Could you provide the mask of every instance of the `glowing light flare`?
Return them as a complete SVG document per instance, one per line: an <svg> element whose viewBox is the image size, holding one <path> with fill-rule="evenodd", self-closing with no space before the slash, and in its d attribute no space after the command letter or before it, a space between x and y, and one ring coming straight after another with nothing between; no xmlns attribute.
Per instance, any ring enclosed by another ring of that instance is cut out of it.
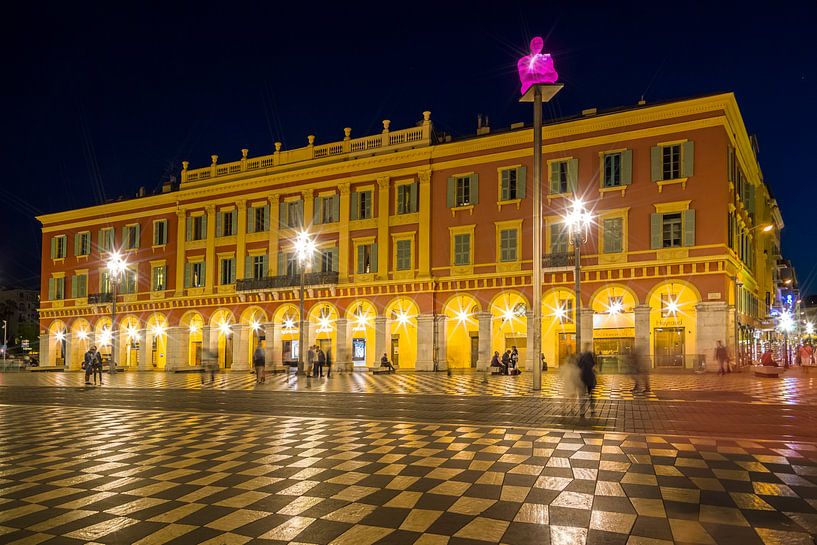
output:
<svg viewBox="0 0 817 545"><path fill-rule="evenodd" d="M364 331L368 324L370 319L367 313L361 313L356 316L356 324L353 330L356 331Z"/></svg>
<svg viewBox="0 0 817 545"><path fill-rule="evenodd" d="M138 333L137 329L133 326L131 325L126 328L126 330L128 337L132 340L138 338Z"/></svg>
<svg viewBox="0 0 817 545"><path fill-rule="evenodd" d="M101 332L99 341L100 345L107 345L111 344L112 338L112 334L111 330L107 328L103 328Z"/></svg>
<svg viewBox="0 0 817 545"><path fill-rule="evenodd" d="M107 262L107 267L113 278L116 279L123 273L127 266L126 259L117 251L113 251Z"/></svg>
<svg viewBox="0 0 817 545"><path fill-rule="evenodd" d="M221 322L218 326L219 331L226 336L229 336L231 333L231 327L229 323L225 322Z"/></svg>
<svg viewBox="0 0 817 545"><path fill-rule="evenodd" d="M555 69L552 56L547 53L541 53L544 45L543 39L537 36L532 39L530 43L530 53L520 58L517 64L519 78L521 83L521 93L524 95L530 87L536 84L550 84L555 83L558 79L558 74Z"/></svg>
<svg viewBox="0 0 817 545"><path fill-rule="evenodd" d="M789 311L784 311L780 316L778 326L781 331L788 333L794 330L794 321L792 316Z"/></svg>
<svg viewBox="0 0 817 545"><path fill-rule="evenodd" d="M189 332L192 334L196 333L198 330L198 328L196 324L190 324L189 328Z"/></svg>
<svg viewBox="0 0 817 545"><path fill-rule="evenodd" d="M811 321L807 321L805 325L806 334L809 335L813 335L814 333L814 325Z"/></svg>
<svg viewBox="0 0 817 545"><path fill-rule="evenodd" d="M664 311L667 315L676 316L680 309L680 305L677 297L673 298L671 294L666 301L664 307Z"/></svg>
<svg viewBox="0 0 817 545"><path fill-rule="evenodd" d="M608 310L609 314L613 315L617 315L624 311L623 304L619 300L615 300L608 306Z"/></svg>
<svg viewBox="0 0 817 545"><path fill-rule="evenodd" d="M84 329L79 329L75 334L76 338L79 340L83 341L88 339L88 331Z"/></svg>
<svg viewBox="0 0 817 545"><path fill-rule="evenodd" d="M62 342L66 339L66 335L64 331L58 331L55 333L55 337L58 342Z"/></svg>
<svg viewBox="0 0 817 545"><path fill-rule="evenodd" d="M295 331L295 320L289 316L285 316L282 325L283 332L290 334Z"/></svg>
<svg viewBox="0 0 817 545"><path fill-rule="evenodd" d="M151 328L151 332L154 337L160 337L165 334L166 330L166 328L161 324L157 324Z"/></svg>
<svg viewBox="0 0 817 545"><path fill-rule="evenodd" d="M298 232L298 234L293 244L293 249L300 264L303 265L306 261L312 257L317 248L315 240L306 231Z"/></svg>
<svg viewBox="0 0 817 545"><path fill-rule="evenodd" d="M767 224L769 225L765 225L762 229L762 232L768 232L770 231L775 227L771 224Z"/></svg>
<svg viewBox="0 0 817 545"><path fill-rule="evenodd" d="M567 311L565 307L561 305L559 305L553 309L552 316L556 318L560 321L564 321L567 317Z"/></svg>
<svg viewBox="0 0 817 545"><path fill-rule="evenodd" d="M261 326L260 322L256 320L252 320L250 323L250 328L254 331L258 332L256 331L260 330Z"/></svg>

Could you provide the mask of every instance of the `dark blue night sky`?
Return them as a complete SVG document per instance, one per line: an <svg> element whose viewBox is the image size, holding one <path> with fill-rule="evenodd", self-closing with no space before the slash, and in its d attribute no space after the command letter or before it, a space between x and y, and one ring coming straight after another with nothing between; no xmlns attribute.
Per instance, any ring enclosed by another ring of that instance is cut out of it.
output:
<svg viewBox="0 0 817 545"><path fill-rule="evenodd" d="M475 133L477 113L488 115L494 128L530 119L529 106L517 104L516 59L533 34L543 34L565 87L545 117L572 115L587 107L604 108L635 104L642 95L649 102L734 90L750 133L759 135L761 167L784 215L784 254L795 262L803 293L817 292L817 258L813 253L817 213L814 208L817 107L817 2L770 3L760 11L747 3L610 2L596 5L585 2L473 2L397 3L317 2L129 3L130 10L115 4L31 3L3 13L1 38L3 65L0 204L0 286L38 286L41 233L33 215L97 204L121 195L132 196L141 185L151 191L180 170L182 159L203 167L214 152L224 161L240 159L240 148L249 147L251 156L271 153L276 139L289 148L305 146L307 134L315 134L317 143L341 139L347 125L355 137L380 131L382 119L391 119L393 130L410 126L429 108L435 128L457 136Z"/></svg>

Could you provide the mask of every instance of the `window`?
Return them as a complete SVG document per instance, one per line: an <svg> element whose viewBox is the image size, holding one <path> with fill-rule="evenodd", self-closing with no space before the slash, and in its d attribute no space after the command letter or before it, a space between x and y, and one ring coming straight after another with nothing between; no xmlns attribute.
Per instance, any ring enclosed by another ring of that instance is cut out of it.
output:
<svg viewBox="0 0 817 545"><path fill-rule="evenodd" d="M372 243L370 244L361 244L357 245L357 263L356 274L365 274L377 272L377 243Z"/></svg>
<svg viewBox="0 0 817 545"><path fill-rule="evenodd" d="M301 270L299 261L294 253L279 254L282 256L284 265L279 264L279 270L280 272L281 266L285 266L287 276L295 276L300 274Z"/></svg>
<svg viewBox="0 0 817 545"><path fill-rule="evenodd" d="M617 187L622 185L622 153L610 153L603 156L604 167L603 176L603 187Z"/></svg>
<svg viewBox="0 0 817 545"><path fill-rule="evenodd" d="M396 196L397 200L396 205L396 214L406 214L418 212L417 195L417 183L412 183L408 184L397 185L396 190Z"/></svg>
<svg viewBox="0 0 817 545"><path fill-rule="evenodd" d="M131 269L125 269L123 275L121 279L121 293L126 294L133 294L137 292L137 275L135 270Z"/></svg>
<svg viewBox="0 0 817 545"><path fill-rule="evenodd" d="M371 190L366 190L362 191L355 191L351 193L351 200L350 209L351 219L354 220L369 219L373 217L372 203L373 193Z"/></svg>
<svg viewBox="0 0 817 545"><path fill-rule="evenodd" d="M264 232L269 229L269 207L266 205L260 205L248 208L247 229L249 233Z"/></svg>
<svg viewBox="0 0 817 545"><path fill-rule="evenodd" d="M167 220L161 219L163 220L155 220L153 223L153 246L162 246L167 244Z"/></svg>
<svg viewBox="0 0 817 545"><path fill-rule="evenodd" d="M411 240L407 239L396 240L396 258L395 269L401 271L409 270L412 269Z"/></svg>
<svg viewBox="0 0 817 545"><path fill-rule="evenodd" d="M504 169L500 171L500 201L508 201L525 198L526 171L526 167L515 167L517 168Z"/></svg>
<svg viewBox="0 0 817 545"><path fill-rule="evenodd" d="M338 257L338 252L337 248L326 248L328 249L319 250L316 255L315 272L320 272L324 273L331 272L337 272L338 264L337 255Z"/></svg>
<svg viewBox="0 0 817 545"><path fill-rule="evenodd" d="M472 174L452 176L448 179L447 196L447 204L448 208L452 208L475 205L479 203L479 180L477 174L473 173Z"/></svg>
<svg viewBox="0 0 817 545"><path fill-rule="evenodd" d="M455 199L456 206L466 206L471 204L471 186L469 177L461 177L457 179L456 186L456 194Z"/></svg>
<svg viewBox="0 0 817 545"><path fill-rule="evenodd" d="M73 275L71 288L72 292L72 298L82 298L87 297L87 283L88 277L87 273L82 273L74 276Z"/></svg>
<svg viewBox="0 0 817 545"><path fill-rule="evenodd" d="M90 232L80 232L75 235L75 256L86 256L90 255L91 248L90 245Z"/></svg>
<svg viewBox="0 0 817 545"><path fill-rule="evenodd" d="M467 233L459 234L454 235L454 265L456 266L471 265L471 235Z"/></svg>
<svg viewBox="0 0 817 545"><path fill-rule="evenodd" d="M48 286L49 296L49 300L61 300L65 299L65 277L55 277L48 280L49 284Z"/></svg>
<svg viewBox="0 0 817 545"><path fill-rule="evenodd" d="M313 224L327 224L339 221L339 195L335 194L336 195L320 196L316 197L314 201L314 211Z"/></svg>
<svg viewBox="0 0 817 545"><path fill-rule="evenodd" d="M123 227L123 242L125 250L129 250L138 249L140 245L140 226L138 225L129 225Z"/></svg>
<svg viewBox="0 0 817 545"><path fill-rule="evenodd" d="M616 218L603 219L603 253L618 253L623 252L623 227L624 223L623 218L620 217Z"/></svg>
<svg viewBox="0 0 817 545"><path fill-rule="evenodd" d="M253 279L261 279L266 277L268 272L267 255L262 254L258 255L250 256L251 268L251 274Z"/></svg>
<svg viewBox="0 0 817 545"><path fill-rule="evenodd" d="M151 274L151 291L162 291L167 289L166 278L166 265L157 265L152 267Z"/></svg>
<svg viewBox="0 0 817 545"><path fill-rule="evenodd" d="M206 278L205 275L205 263L202 261L190 262L185 265L185 288L200 288L204 286Z"/></svg>
<svg viewBox="0 0 817 545"><path fill-rule="evenodd" d="M569 166L569 161L565 160L561 161L555 161L550 164L550 189L552 194L563 194L571 191L570 185Z"/></svg>
<svg viewBox="0 0 817 545"><path fill-rule="evenodd" d="M682 219L680 211L679 213L663 214L662 223L662 247L665 248L682 247Z"/></svg>
<svg viewBox="0 0 817 545"><path fill-rule="evenodd" d="M62 259L66 257L66 235L59 235L51 238L51 259Z"/></svg>
<svg viewBox="0 0 817 545"><path fill-rule="evenodd" d="M660 294L661 308L661 317L665 318L677 316L678 311L678 295L667 293Z"/></svg>
<svg viewBox="0 0 817 545"><path fill-rule="evenodd" d="M197 215L187 217L187 226L186 241L197 241L202 240L206 237L207 223L207 218L203 215Z"/></svg>
<svg viewBox="0 0 817 545"><path fill-rule="evenodd" d="M291 201L280 203L280 216L279 220L282 227L297 228L301 228L303 225L303 200L295 200Z"/></svg>
<svg viewBox="0 0 817 545"><path fill-rule="evenodd" d="M568 252L568 234L562 223L550 224L550 254L564 254Z"/></svg>
<svg viewBox="0 0 817 545"><path fill-rule="evenodd" d="M680 178L681 167L680 163L681 159L681 146L679 145L662 146L662 172L663 180L670 180Z"/></svg>
<svg viewBox="0 0 817 545"><path fill-rule="evenodd" d="M235 283L235 274L236 270L235 263L235 258L222 258L220 261L220 276L219 274L220 285L229 285Z"/></svg>
<svg viewBox="0 0 817 545"><path fill-rule="evenodd" d="M224 237L234 236L236 234L237 226L237 214L236 210L229 210L225 211L221 211L217 217L217 236Z"/></svg>
<svg viewBox="0 0 817 545"><path fill-rule="evenodd" d="M517 261L518 257L517 253L518 229L504 229L500 231L500 262L510 262Z"/></svg>
<svg viewBox="0 0 817 545"><path fill-rule="evenodd" d="M571 297L566 299L559 299L557 303L556 315L560 320L561 323L574 323L575 319L574 308L574 301Z"/></svg>
<svg viewBox="0 0 817 545"><path fill-rule="evenodd" d="M101 253L109 253L113 252L114 248L114 229L110 227L99 229L98 245Z"/></svg>
<svg viewBox="0 0 817 545"><path fill-rule="evenodd" d="M100 293L112 293L111 284L110 273L106 268L100 271L99 277L100 279L99 285L99 289Z"/></svg>

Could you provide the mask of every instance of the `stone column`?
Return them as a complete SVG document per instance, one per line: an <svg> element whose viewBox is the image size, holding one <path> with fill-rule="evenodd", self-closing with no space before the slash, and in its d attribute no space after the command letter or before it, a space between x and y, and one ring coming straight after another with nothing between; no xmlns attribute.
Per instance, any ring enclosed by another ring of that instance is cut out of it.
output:
<svg viewBox="0 0 817 545"><path fill-rule="evenodd" d="M278 331L280 329L274 322L270 322L263 325L265 336L265 368L272 369L280 368L282 365L282 358L280 346L280 335Z"/></svg>
<svg viewBox="0 0 817 545"><path fill-rule="evenodd" d="M390 242L388 234L389 230L389 190L390 182L389 177L382 177L377 179L378 191L377 223L378 227L377 241L378 245L378 270L376 273L376 278L381 279L388 279L389 261L389 250ZM382 354L378 355L378 361Z"/></svg>
<svg viewBox="0 0 817 545"><path fill-rule="evenodd" d="M375 357L372 365L378 366L381 357L386 350L387 343L386 336L387 335L386 320L385 316L377 316L374 321L375 327Z"/></svg>
<svg viewBox="0 0 817 545"><path fill-rule="evenodd" d="M137 369L141 371L151 370L150 356L152 337L149 330L143 329L138 331L139 341L139 345L137 365Z"/></svg>
<svg viewBox="0 0 817 545"><path fill-rule="evenodd" d="M718 363L714 357L714 349L717 341L719 340L725 343L729 336L730 321L729 317L734 315L724 301L700 302L695 306L697 315L695 353L705 357L707 371L716 372L719 368Z"/></svg>
<svg viewBox="0 0 817 545"><path fill-rule="evenodd" d="M436 327L437 331L436 340L436 359L438 366L438 370L445 370L448 368L447 357L447 332L446 327L447 319L445 315L436 315Z"/></svg>
<svg viewBox="0 0 817 545"><path fill-rule="evenodd" d="M484 370L488 368L490 364L492 353L491 347L492 345L492 316L490 312L477 312L478 328L478 334L479 338L478 345L479 351L477 361L477 370Z"/></svg>
<svg viewBox="0 0 817 545"><path fill-rule="evenodd" d="M64 368L67 370L71 368L72 353L72 336L70 332L66 331L64 343L65 343L65 353Z"/></svg>
<svg viewBox="0 0 817 545"><path fill-rule="evenodd" d="M634 347L635 353L641 357L649 358L652 352L651 343L650 321L651 307L648 305L639 305L634 307L634 324L635 334Z"/></svg>
<svg viewBox="0 0 817 545"><path fill-rule="evenodd" d="M214 352L211 345L212 339L215 338L214 344L217 346L217 335L211 335L211 326L203 326L201 330L202 338L202 351L201 364L206 367L209 363L210 364L213 358L210 354Z"/></svg>
<svg viewBox="0 0 817 545"><path fill-rule="evenodd" d="M534 314L531 310L526 313L526 322L527 326L526 331L526 355L524 364L526 370L533 370L533 366L539 361L538 354L534 354L533 347L534 343L535 325Z"/></svg>
<svg viewBox="0 0 817 545"><path fill-rule="evenodd" d="M585 344L589 344L592 350L593 344L594 316L594 312L592 308L583 308L580 317L581 321L582 343ZM576 347L579 351L583 350L583 347Z"/></svg>
<svg viewBox="0 0 817 545"><path fill-rule="evenodd" d="M47 333L39 336L39 344L40 366L51 366L50 353L50 344L49 346L50 337Z"/></svg>
<svg viewBox="0 0 817 545"><path fill-rule="evenodd" d="M249 344L250 328L244 324L237 324L232 327L233 343L233 348L231 369L237 371L244 371L249 369Z"/></svg>
<svg viewBox="0 0 817 545"><path fill-rule="evenodd" d="M430 314L421 314L417 316L417 357L415 367L416 371L432 371L434 355L433 350L433 337L434 317Z"/></svg>
<svg viewBox="0 0 817 545"><path fill-rule="evenodd" d="M187 343L185 343L186 335L184 328L180 327L171 327L166 330L166 358L165 371L173 371L185 365L187 357L183 354L183 350Z"/></svg>
<svg viewBox="0 0 817 545"><path fill-rule="evenodd" d="M336 333L336 347L335 347L333 363L336 371L345 370L351 370L351 365L348 332L348 326L346 318L340 318L335 321Z"/></svg>

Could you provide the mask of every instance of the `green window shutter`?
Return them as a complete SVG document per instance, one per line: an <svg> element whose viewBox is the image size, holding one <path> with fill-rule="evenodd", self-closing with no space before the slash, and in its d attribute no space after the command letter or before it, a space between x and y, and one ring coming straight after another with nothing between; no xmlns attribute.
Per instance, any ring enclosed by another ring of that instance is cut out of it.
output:
<svg viewBox="0 0 817 545"><path fill-rule="evenodd" d="M603 237L603 253L610 253L612 246L612 232L611 225L609 220L604 220L602 225Z"/></svg>
<svg viewBox="0 0 817 545"><path fill-rule="evenodd" d="M475 173L470 176L470 203L474 205L479 204L479 175Z"/></svg>
<svg viewBox="0 0 817 545"><path fill-rule="evenodd" d="M364 217L368 219L373 217L373 211L372 209L374 193L372 191L368 191L369 197L365 202Z"/></svg>
<svg viewBox="0 0 817 545"><path fill-rule="evenodd" d="M201 265L201 270L200 283L203 287L206 283L206 262L202 262Z"/></svg>
<svg viewBox="0 0 817 545"><path fill-rule="evenodd" d="M350 219L355 220L359 219L359 192L353 191L350 195Z"/></svg>
<svg viewBox="0 0 817 545"><path fill-rule="evenodd" d="M728 146L727 163L727 171L728 181L734 182L735 174L735 150L732 146Z"/></svg>
<svg viewBox="0 0 817 545"><path fill-rule="evenodd" d="M75 244L74 255L77 256L82 255L80 254L81 248L81 236L78 232L76 235L75 233Z"/></svg>
<svg viewBox="0 0 817 545"><path fill-rule="evenodd" d="M49 278L48 281L48 300L54 300L55 283L55 279L53 278Z"/></svg>
<svg viewBox="0 0 817 545"><path fill-rule="evenodd" d="M235 258L231 258L227 260L229 262L228 266L229 268L228 283L231 284L235 283L235 277L236 269L235 262L236 264Z"/></svg>
<svg viewBox="0 0 817 545"><path fill-rule="evenodd" d="M127 233L128 235L128 228L127 226L123 226L121 230L121 239L122 247L126 247L126 243L128 242Z"/></svg>
<svg viewBox="0 0 817 545"><path fill-rule="evenodd" d="M559 162L554 162L550 164L550 194L559 194L559 181L558 172Z"/></svg>
<svg viewBox="0 0 817 545"><path fill-rule="evenodd" d="M338 249L334 247L331 251L332 271L334 272L338 272L339 268L338 263L338 256L339 258Z"/></svg>
<svg viewBox="0 0 817 545"><path fill-rule="evenodd" d="M223 236L224 230L224 213L218 212L216 215L216 236L219 237Z"/></svg>
<svg viewBox="0 0 817 545"><path fill-rule="evenodd" d="M314 197L313 202L313 225L317 225L321 223L322 216L320 212L321 212L320 208L321 198L319 197Z"/></svg>
<svg viewBox="0 0 817 545"><path fill-rule="evenodd" d="M340 206L340 194L335 194L332 198L332 206L333 212L332 217L335 222L338 222L340 218L339 210Z"/></svg>
<svg viewBox="0 0 817 545"><path fill-rule="evenodd" d="M304 200L299 200L296 205L296 227L300 228L304 228Z"/></svg>
<svg viewBox="0 0 817 545"><path fill-rule="evenodd" d="M193 218L189 216L186 219L186 241L190 241L192 240L193 232Z"/></svg>
<svg viewBox="0 0 817 545"><path fill-rule="evenodd" d="M262 217L263 215L263 221L264 225L259 229L257 226L256 229L258 231L266 231L271 230L270 221L270 205L264 205L263 210Z"/></svg>
<svg viewBox="0 0 817 545"><path fill-rule="evenodd" d="M651 181L656 182L662 180L663 175L662 154L662 150L660 146L653 146L651 149Z"/></svg>
<svg viewBox="0 0 817 545"><path fill-rule="evenodd" d="M247 279L249 278L253 278L253 260L252 256L247 255L244 259L245 259L243 275L243 278Z"/></svg>
<svg viewBox="0 0 817 545"><path fill-rule="evenodd" d="M682 145L683 164L682 165L682 177L688 177L693 176L694 168L694 142L688 141Z"/></svg>
<svg viewBox="0 0 817 545"><path fill-rule="evenodd" d="M190 288L191 286L191 270L192 264L188 262L184 264L184 288Z"/></svg>
<svg viewBox="0 0 817 545"><path fill-rule="evenodd" d="M568 161L567 171L568 187L568 191L577 194L578 192L578 159L575 158Z"/></svg>
<svg viewBox="0 0 817 545"><path fill-rule="evenodd" d="M158 283L158 277L159 267L153 267L151 270L151 291L156 291Z"/></svg>
<svg viewBox="0 0 817 545"><path fill-rule="evenodd" d="M517 169L517 198L522 199L526 197L527 171L526 166L522 166Z"/></svg>
<svg viewBox="0 0 817 545"><path fill-rule="evenodd" d="M50 241L51 249L51 257L52 259L56 258L56 254L57 242L56 237L52 237Z"/></svg>
<svg viewBox="0 0 817 545"><path fill-rule="evenodd" d="M650 218L651 222L650 238L651 242L651 249L660 249L663 245L663 236L662 229L663 215L659 213L652 213Z"/></svg>
<svg viewBox="0 0 817 545"><path fill-rule="evenodd" d="M357 265L356 272L361 275L365 270L365 245L359 245L356 247L357 251Z"/></svg>
<svg viewBox="0 0 817 545"><path fill-rule="evenodd" d="M202 237L203 239L207 239L209 235L208 234L208 215L204 215L203 217L202 215Z"/></svg>
<svg viewBox="0 0 817 545"><path fill-rule="evenodd" d="M134 227L135 231L135 248L140 248L141 246L141 228L140 224L138 224Z"/></svg>
<svg viewBox="0 0 817 545"><path fill-rule="evenodd" d="M83 275L80 277L81 281L81 290L79 294L80 297L87 297L87 287L88 277L87 275Z"/></svg>
<svg viewBox="0 0 817 545"><path fill-rule="evenodd" d="M690 209L683 212L683 246L695 246L695 209Z"/></svg>
<svg viewBox="0 0 817 545"><path fill-rule="evenodd" d="M247 214L247 233L253 233L256 231L255 220L255 214L256 208L248 207L246 212Z"/></svg>
<svg viewBox="0 0 817 545"><path fill-rule="evenodd" d="M371 268L371 272L378 272L378 243L372 243L370 253L371 253L370 260Z"/></svg>
<svg viewBox="0 0 817 545"><path fill-rule="evenodd" d="M268 255L264 254L262 257L262 269L263 277L268 277L269 275L269 260Z"/></svg>
<svg viewBox="0 0 817 545"><path fill-rule="evenodd" d="M71 298L76 298L77 296L77 276L75 275L71 277Z"/></svg>
<svg viewBox="0 0 817 545"><path fill-rule="evenodd" d="M505 201L510 199L509 190L510 190L509 183L510 170L506 169L501 171L500 178L500 190L499 201Z"/></svg>
<svg viewBox="0 0 817 545"><path fill-rule="evenodd" d="M98 248L100 252L101 253L105 248L103 237L104 230L100 229L98 231Z"/></svg>
<svg viewBox="0 0 817 545"><path fill-rule="evenodd" d="M628 149L621 152L621 177L622 185L630 185L632 182L632 150Z"/></svg>
<svg viewBox="0 0 817 545"><path fill-rule="evenodd" d="M320 272L322 263L323 253L321 250L316 250L312 256L312 266L311 268L312 272Z"/></svg>
<svg viewBox="0 0 817 545"><path fill-rule="evenodd" d="M456 205L456 177L449 177L447 183L447 208L454 208Z"/></svg>
<svg viewBox="0 0 817 545"><path fill-rule="evenodd" d="M418 184L419 183L415 182L410 185L409 193L410 209L412 213L418 212Z"/></svg>
<svg viewBox="0 0 817 545"><path fill-rule="evenodd" d="M231 229L231 233L235 236L237 233L237 229L238 211L237 209L231 214L232 222Z"/></svg>
<svg viewBox="0 0 817 545"><path fill-rule="evenodd" d="M285 255L283 251L279 251L277 258L277 265L278 269L276 275L283 276L287 275L287 270L285 258Z"/></svg>
<svg viewBox="0 0 817 545"><path fill-rule="evenodd" d="M287 210L288 206L286 202L281 202L279 205L279 228L284 228L288 226L287 219L288 221L287 214Z"/></svg>

